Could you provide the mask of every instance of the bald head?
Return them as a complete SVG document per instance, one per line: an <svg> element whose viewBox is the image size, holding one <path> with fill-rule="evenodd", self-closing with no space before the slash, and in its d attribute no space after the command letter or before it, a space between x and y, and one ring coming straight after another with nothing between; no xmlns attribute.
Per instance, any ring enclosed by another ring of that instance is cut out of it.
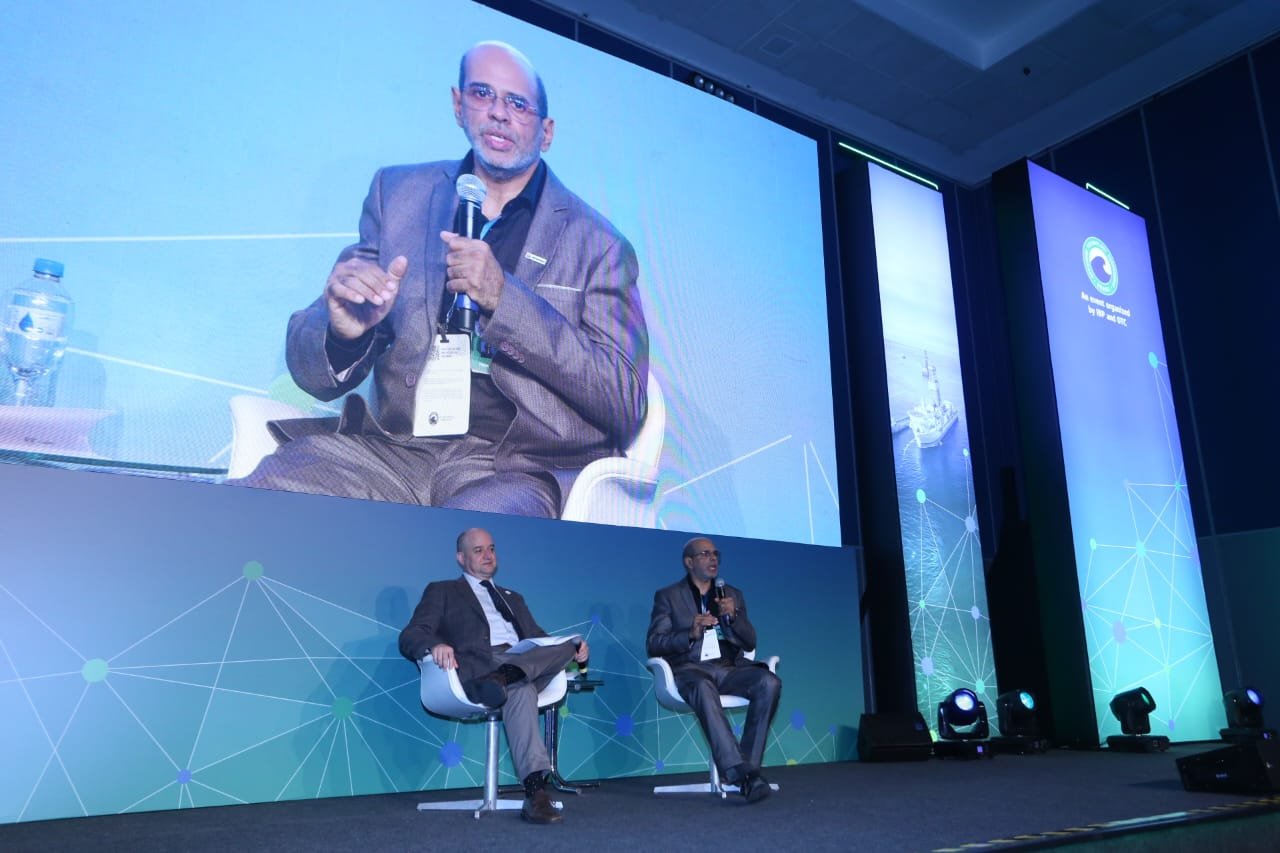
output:
<svg viewBox="0 0 1280 853"><path fill-rule="evenodd" d="M687 541L683 550L682 561L692 581L704 594L718 576L720 554L713 541L705 537L695 537Z"/></svg>
<svg viewBox="0 0 1280 853"><path fill-rule="evenodd" d="M456 543L458 564L465 573L482 580L491 579L497 571L498 565L496 554L496 546L491 535L483 528L471 528L460 533Z"/></svg>
<svg viewBox="0 0 1280 853"><path fill-rule="evenodd" d="M458 86L459 90L465 89L469 79L471 60L500 55L519 65L528 78L529 90L535 95L539 116L546 118L549 112L547 95L544 83L529 59L512 45L499 41L483 41L472 46L460 59Z"/></svg>

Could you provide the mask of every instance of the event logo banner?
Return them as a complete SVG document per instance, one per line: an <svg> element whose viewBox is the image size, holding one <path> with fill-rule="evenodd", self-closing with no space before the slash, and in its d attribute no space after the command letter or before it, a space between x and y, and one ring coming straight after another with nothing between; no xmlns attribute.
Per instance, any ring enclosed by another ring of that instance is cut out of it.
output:
<svg viewBox="0 0 1280 853"><path fill-rule="evenodd" d="M1100 738L1120 731L1107 705L1114 694L1143 685L1156 700L1151 731L1180 740L1213 739L1224 724L1220 682L1207 610L1144 220L1038 167L1028 164L1055 392L1059 418L1081 604Z"/></svg>

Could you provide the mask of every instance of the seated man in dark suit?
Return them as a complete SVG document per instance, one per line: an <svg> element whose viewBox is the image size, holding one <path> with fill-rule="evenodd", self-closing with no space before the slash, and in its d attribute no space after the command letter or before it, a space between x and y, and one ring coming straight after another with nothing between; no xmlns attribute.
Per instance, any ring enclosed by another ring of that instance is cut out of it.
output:
<svg viewBox="0 0 1280 853"><path fill-rule="evenodd" d="M756 632L748 617L745 599L738 589L725 585L715 586L721 556L710 539L698 537L687 542L682 555L687 577L656 591L647 638L648 655L665 657L671 666L678 691L695 712L711 748L713 758L724 780L737 786L748 801L754 803L768 796L772 790L760 771L769 728L780 698L781 682L765 665L748 660L742 653L756 648ZM746 697L750 702L741 742L735 740L719 700L723 693Z"/></svg>
<svg viewBox="0 0 1280 853"><path fill-rule="evenodd" d="M417 663L429 656L443 669L457 669L469 699L490 708L502 707L504 725L516 774L523 782L526 794L521 817L535 823L556 823L562 819L544 788L551 764L538 724L537 694L572 659L585 663L590 650L584 638L576 644L568 642L536 648L520 654L508 654L508 649L522 639L548 636L536 623L521 595L491 583L498 567L495 542L487 531L477 528L465 531L458 537L456 558L464 573L459 579L429 583L399 641L401 653Z"/></svg>

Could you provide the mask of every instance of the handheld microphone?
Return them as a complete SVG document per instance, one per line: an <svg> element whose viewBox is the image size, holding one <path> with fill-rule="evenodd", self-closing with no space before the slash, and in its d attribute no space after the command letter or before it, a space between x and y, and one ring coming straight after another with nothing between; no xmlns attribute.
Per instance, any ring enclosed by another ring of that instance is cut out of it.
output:
<svg viewBox="0 0 1280 853"><path fill-rule="evenodd" d="M720 612L719 601L723 599L726 595L725 588L725 582L723 578L717 577L714 582L714 597L717 602L717 615L722 626L727 627L729 623L726 616Z"/></svg>
<svg viewBox="0 0 1280 853"><path fill-rule="evenodd" d="M478 235L477 217L487 193L484 183L473 174L463 174L456 179L455 186L463 212L463 235L474 240ZM449 313L448 326L451 331L473 334L479 313L477 304L466 293L457 293Z"/></svg>

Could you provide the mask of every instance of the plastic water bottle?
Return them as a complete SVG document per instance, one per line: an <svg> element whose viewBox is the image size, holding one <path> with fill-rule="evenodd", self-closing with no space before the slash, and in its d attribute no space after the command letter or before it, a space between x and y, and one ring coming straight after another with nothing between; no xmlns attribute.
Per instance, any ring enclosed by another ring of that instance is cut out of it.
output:
<svg viewBox="0 0 1280 853"><path fill-rule="evenodd" d="M18 406L39 403L32 395L35 384L45 377L55 373L65 351L73 317L74 304L61 283L64 267L60 262L38 258L34 263L32 278L13 287L3 304L3 330L7 361L15 382L15 400Z"/></svg>

